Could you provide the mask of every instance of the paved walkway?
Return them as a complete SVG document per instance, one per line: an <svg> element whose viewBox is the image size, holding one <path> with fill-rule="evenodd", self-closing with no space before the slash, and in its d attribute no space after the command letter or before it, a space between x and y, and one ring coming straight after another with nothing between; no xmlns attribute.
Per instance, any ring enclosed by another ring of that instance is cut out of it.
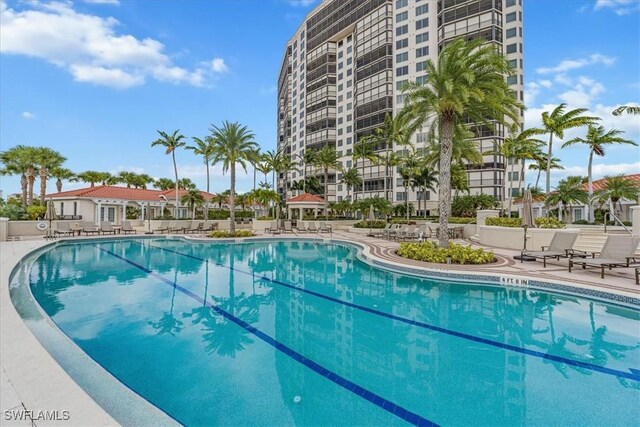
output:
<svg viewBox="0 0 640 427"><path fill-rule="evenodd" d="M5 410L21 412L46 410L51 411L69 411L70 418L68 423L74 425L117 425L116 421L78 386L47 352L32 334L16 311L9 297L9 276L14 266L29 252L48 243L41 239L0 243L0 406L1 416L0 425L47 425L64 423L60 421L6 420ZM605 279L601 279L598 270L577 270L568 274L567 261L548 261L548 268L543 268L541 262L517 262L511 258L519 253L511 250L491 248L499 259L498 263L483 266L471 265L446 265L449 270L494 273L559 282L583 288L608 291L633 297L640 298L640 286L635 285L633 269L621 268L606 272ZM318 237L354 241L368 246L371 255L388 262L427 268L443 268L442 264L433 264L404 259L395 254L400 244L344 230L339 230L330 235L321 233ZM293 233L277 236L284 238L316 237L315 235ZM465 241L456 241L465 244L472 244Z"/></svg>

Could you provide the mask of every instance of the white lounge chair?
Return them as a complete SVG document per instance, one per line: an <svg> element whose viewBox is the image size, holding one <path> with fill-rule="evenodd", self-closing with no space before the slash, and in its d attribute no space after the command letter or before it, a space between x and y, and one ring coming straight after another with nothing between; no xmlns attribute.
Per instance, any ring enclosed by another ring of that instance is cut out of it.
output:
<svg viewBox="0 0 640 427"><path fill-rule="evenodd" d="M601 278L604 278L604 270L606 266L610 270L615 267L629 267L632 263L636 263L640 262L640 258L636 257L636 253L640 244L640 237L628 235L609 235L606 240L601 251L597 257L594 255L591 259L569 260L569 271L570 273L574 264L581 265L584 270L588 266L593 267L597 267L601 269Z"/></svg>
<svg viewBox="0 0 640 427"><path fill-rule="evenodd" d="M541 246L542 251L523 251L521 255L524 257L528 256L543 260L543 267L546 267L546 258L552 258L558 260L561 258L567 258L573 255L586 255L586 253L578 251L574 251L573 247L580 233L563 231L557 231L553 236L549 246ZM520 262L523 262L522 257Z"/></svg>
<svg viewBox="0 0 640 427"><path fill-rule="evenodd" d="M71 231L70 224L67 222L57 222L56 226L57 227L53 229L54 235L72 235L72 237L74 233L72 229Z"/></svg>
<svg viewBox="0 0 640 427"><path fill-rule="evenodd" d="M125 234L132 233L137 234L137 230L134 228L132 226L130 222L131 221L124 221L123 220L121 229Z"/></svg>

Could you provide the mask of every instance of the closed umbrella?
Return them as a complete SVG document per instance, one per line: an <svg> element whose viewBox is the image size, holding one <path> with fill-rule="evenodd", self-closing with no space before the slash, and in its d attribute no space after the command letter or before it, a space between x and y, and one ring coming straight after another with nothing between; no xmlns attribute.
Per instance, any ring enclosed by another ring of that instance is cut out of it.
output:
<svg viewBox="0 0 640 427"><path fill-rule="evenodd" d="M375 219L375 216L373 204L371 204L369 209L368 220L370 223L370 229L368 237L369 236L373 236L372 229L372 221L376 220Z"/></svg>
<svg viewBox="0 0 640 427"><path fill-rule="evenodd" d="M49 221L49 228L48 226L46 237L51 237L52 235L52 220L56 219L57 216L52 198L51 197L47 203L47 208L45 214L44 219Z"/></svg>
<svg viewBox="0 0 640 427"><path fill-rule="evenodd" d="M533 218L533 203L531 191L527 189L524 194L522 199L523 205L523 209L522 224L524 231L524 238L523 249L520 255L513 258L518 259L522 262L525 261L535 261L535 258L528 256L524 254L527 249L527 230L531 227L536 227Z"/></svg>

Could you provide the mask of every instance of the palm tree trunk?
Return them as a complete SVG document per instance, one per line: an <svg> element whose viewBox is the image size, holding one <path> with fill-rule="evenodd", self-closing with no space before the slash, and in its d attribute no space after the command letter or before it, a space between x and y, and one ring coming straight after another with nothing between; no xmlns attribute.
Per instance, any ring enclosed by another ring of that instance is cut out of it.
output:
<svg viewBox="0 0 640 427"><path fill-rule="evenodd" d="M325 219L328 219L328 168L325 168L324 181L324 197L325 201L324 208L324 213Z"/></svg>
<svg viewBox="0 0 640 427"><path fill-rule="evenodd" d="M513 197L512 196L513 191L512 185L513 181L512 179L508 179L509 181L509 192L508 196L509 198L508 211L507 215L510 219L511 216L512 202ZM508 173L507 171L507 178L509 178Z"/></svg>
<svg viewBox="0 0 640 427"><path fill-rule="evenodd" d="M385 200L388 200L387 187L388 166L389 159L388 158L388 144L385 143L385 155L384 174L384 178L383 176L384 182L383 186L384 192L384 196Z"/></svg>
<svg viewBox="0 0 640 427"><path fill-rule="evenodd" d="M440 123L441 133L441 149L439 159L440 178L439 197L439 232L438 234L439 246L443 248L448 248L449 244L448 239L448 223L451 205L451 171L452 149L452 141L453 137L454 123L451 118L443 118Z"/></svg>
<svg viewBox="0 0 640 427"><path fill-rule="evenodd" d="M236 177L235 162L231 162L230 169L230 192L229 196L230 218L230 233L235 235L235 191Z"/></svg>
<svg viewBox="0 0 640 427"><path fill-rule="evenodd" d="M547 196L549 195L550 191L550 176L552 157L552 149L553 137L553 133L550 133L550 136L548 148L548 154L546 172L546 181L545 192Z"/></svg>
<svg viewBox="0 0 640 427"><path fill-rule="evenodd" d="M176 161L175 156L175 150L173 150L172 153L173 164L174 168L175 184L175 193L176 197L175 204L175 211L174 218L178 220L179 206L179 191L178 174Z"/></svg>
<svg viewBox="0 0 640 427"><path fill-rule="evenodd" d="M207 195L210 193L210 174L209 159L205 157L206 165L207 183L206 187ZM208 216L209 202L207 198L205 198L204 205L204 217L205 221L208 221ZM255 188L255 168L254 170L254 190Z"/></svg>
<svg viewBox="0 0 640 427"><path fill-rule="evenodd" d="M33 201L33 196L34 192L33 191L35 180L35 171L33 167L29 167L27 171L28 187L28 197L29 205L33 205L34 199Z"/></svg>
<svg viewBox="0 0 640 427"><path fill-rule="evenodd" d="M588 211L587 218L588 222L594 222L593 213L593 189L592 170L593 150L590 150L589 156L588 167Z"/></svg>
<svg viewBox="0 0 640 427"><path fill-rule="evenodd" d="M539 180L540 178L542 169L540 167L538 170L536 181L535 187L538 188L539 184Z"/></svg>
<svg viewBox="0 0 640 427"><path fill-rule="evenodd" d="M40 169L40 205L44 207L46 191L47 178L48 170L46 167L42 166Z"/></svg>
<svg viewBox="0 0 640 427"><path fill-rule="evenodd" d="M424 209L423 216L426 221L427 214L426 205L426 194L427 188L425 185L422 189L422 192L424 200Z"/></svg>
<svg viewBox="0 0 640 427"><path fill-rule="evenodd" d="M409 206L408 187L406 184L406 180L404 180L405 186L404 184L405 194L405 200L406 212L407 224L409 223L410 211Z"/></svg>
<svg viewBox="0 0 640 427"><path fill-rule="evenodd" d="M28 200L28 189L27 191L28 185L28 180L25 173L24 172L21 176L21 181L20 179L22 194L22 203L24 208L28 207L27 206Z"/></svg>

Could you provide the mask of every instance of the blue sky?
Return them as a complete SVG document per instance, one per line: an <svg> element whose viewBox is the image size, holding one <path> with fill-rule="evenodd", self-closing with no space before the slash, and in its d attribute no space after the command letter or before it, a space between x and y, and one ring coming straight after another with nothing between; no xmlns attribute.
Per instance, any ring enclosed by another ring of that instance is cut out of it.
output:
<svg viewBox="0 0 640 427"><path fill-rule="evenodd" d="M64 165L77 172L89 169L115 173L125 170L161 177L173 177L171 159L158 147L150 148L150 143L157 138L156 130L172 131L178 128L185 136L205 136L211 123L218 124L223 120L238 121L250 127L263 149L274 149L276 134L275 85L285 42L318 1L302 0L174 0L92 0L60 2L0 0L0 144L2 151L18 144L51 146L69 159ZM585 107L603 118L604 126L625 129L629 138L640 142L640 120L631 116L614 117L609 114L618 105L640 102L640 0L525 0L525 40L526 126L538 125L540 113L564 101L573 107ZM616 147L609 150L605 158L596 160L595 175L640 172L640 149ZM554 149L568 169L554 175L554 181L568 174L586 174L586 150L580 147L562 150ZM204 189L205 171L202 161L188 151L177 152L180 177L189 177ZM228 177L216 166L212 171L212 191L228 189ZM19 177L1 177L0 187L6 195L19 191ZM251 189L251 174L239 177L239 191ZM83 186L65 183L65 189Z"/></svg>

